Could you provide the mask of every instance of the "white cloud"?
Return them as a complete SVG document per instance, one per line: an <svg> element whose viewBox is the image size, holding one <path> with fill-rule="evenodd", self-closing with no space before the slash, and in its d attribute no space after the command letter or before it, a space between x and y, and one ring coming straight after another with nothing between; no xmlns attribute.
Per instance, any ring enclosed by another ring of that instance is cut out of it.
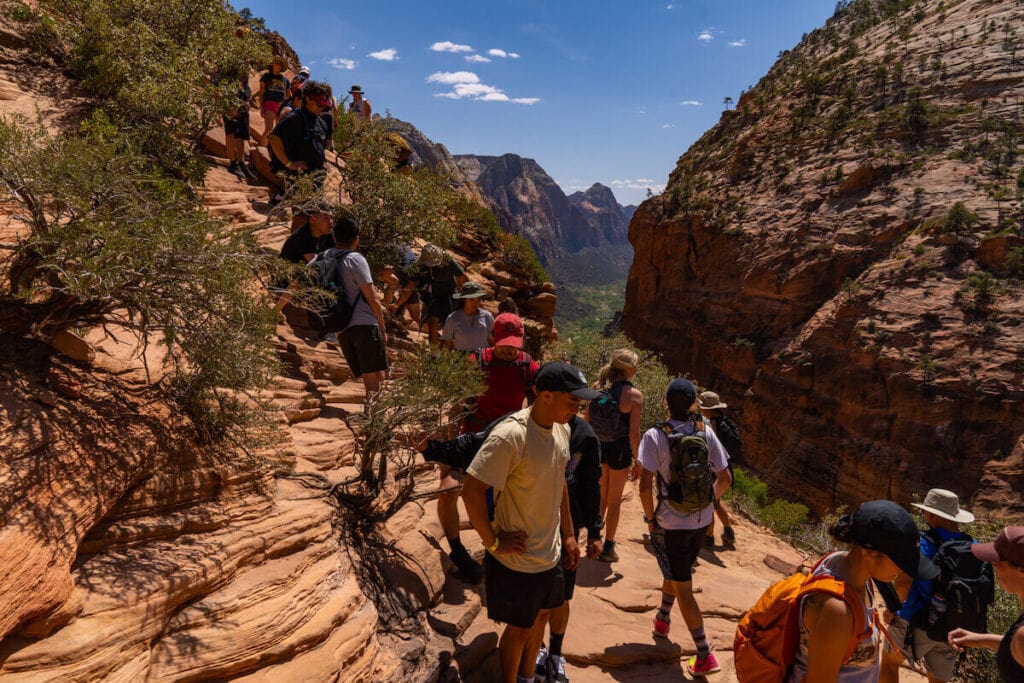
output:
<svg viewBox="0 0 1024 683"><path fill-rule="evenodd" d="M426 78L426 83L435 83L452 86L451 92L435 93L435 97L451 99L466 99L497 102L512 102L520 104L531 105L539 101L539 98L510 98L502 89L482 83L476 74L468 71L461 71L457 72L435 72Z"/></svg>
<svg viewBox="0 0 1024 683"><path fill-rule="evenodd" d="M711 29L705 29L698 35L697 39L707 44L714 40L714 36Z"/></svg>
<svg viewBox="0 0 1024 683"><path fill-rule="evenodd" d="M680 106L702 106L702 102L695 100L685 100L680 102Z"/></svg>
<svg viewBox="0 0 1024 683"><path fill-rule="evenodd" d="M470 63L487 63L491 62L491 60L481 55L475 54L465 56L465 60Z"/></svg>
<svg viewBox="0 0 1024 683"><path fill-rule="evenodd" d="M671 4L667 4L665 8L667 10L673 10L675 7L675 5L670 3Z"/></svg>
<svg viewBox="0 0 1024 683"><path fill-rule="evenodd" d="M664 124L660 127L663 129L668 129L675 128L675 125L673 124Z"/></svg>
<svg viewBox="0 0 1024 683"><path fill-rule="evenodd" d="M488 50L488 55L494 57L503 58L516 59L520 58L520 54L512 52L508 52L501 49L493 48Z"/></svg>
<svg viewBox="0 0 1024 683"><path fill-rule="evenodd" d="M472 52L474 51L471 46L462 44L456 44L449 41L434 42L429 49L436 52L448 52L455 53Z"/></svg>
<svg viewBox="0 0 1024 683"><path fill-rule="evenodd" d="M356 68L356 63L354 60L342 58L331 58L326 61L331 66L340 70L352 70Z"/></svg>
<svg viewBox="0 0 1024 683"><path fill-rule="evenodd" d="M369 53L367 56L371 57L371 58L383 61L393 61L398 59L397 49L389 48Z"/></svg>
<svg viewBox="0 0 1024 683"><path fill-rule="evenodd" d="M645 115L648 113L644 110L640 109L633 109L631 110L625 110L625 113L629 114L638 115Z"/></svg>
<svg viewBox="0 0 1024 683"><path fill-rule="evenodd" d="M746 38L742 38L735 41L732 41L727 44L731 47L744 47L746 44Z"/></svg>
<svg viewBox="0 0 1024 683"><path fill-rule="evenodd" d="M466 71L460 71L456 72L436 72L427 77L426 82L429 83L454 84L479 83L480 79L475 73Z"/></svg>
<svg viewBox="0 0 1024 683"><path fill-rule="evenodd" d="M655 183L653 179L641 178L636 179L618 179L610 181L611 187L635 190L639 190L643 191L649 189L655 193L660 193L666 188L664 184Z"/></svg>

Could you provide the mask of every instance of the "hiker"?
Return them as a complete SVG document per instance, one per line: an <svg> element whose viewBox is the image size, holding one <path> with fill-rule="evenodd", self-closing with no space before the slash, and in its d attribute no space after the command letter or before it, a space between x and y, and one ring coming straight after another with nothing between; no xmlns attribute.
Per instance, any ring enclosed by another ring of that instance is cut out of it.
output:
<svg viewBox="0 0 1024 683"><path fill-rule="evenodd" d="M318 254L335 246L335 239L332 233L332 225L334 209L328 202L320 200L313 202L308 206L299 210L296 215L302 219L303 225L291 233L282 246L280 253L280 257L295 263L308 263Z"/></svg>
<svg viewBox="0 0 1024 683"><path fill-rule="evenodd" d="M325 153L329 130L327 124L319 115L330 107L325 87L317 81L307 81L303 88L303 108L285 116L270 133L271 169L275 173L278 189L284 190L291 176L322 170L325 162ZM270 203L275 204L284 197L279 192Z"/></svg>
<svg viewBox="0 0 1024 683"><path fill-rule="evenodd" d="M303 91L301 86L293 89L288 99L282 103L278 113L280 120L293 111L297 111L302 108Z"/></svg>
<svg viewBox="0 0 1024 683"><path fill-rule="evenodd" d="M419 290L421 300L424 306L422 324L427 327L429 341L431 345L438 346L441 326L453 309L452 296L468 279L462 266L457 262L443 249L435 245L428 243L423 246L419 257L409 272L411 281L399 301L399 305L405 302L414 287Z"/></svg>
<svg viewBox="0 0 1024 683"><path fill-rule="evenodd" d="M229 162L228 171L243 181L256 179L256 175L247 164L246 144L250 138L250 126L249 103L251 96L251 90L248 84L248 76L247 69L242 65L235 75L238 87L234 94L234 98L230 100L229 109L223 116L223 124L225 132L225 144Z"/></svg>
<svg viewBox="0 0 1024 683"><path fill-rule="evenodd" d="M260 141L261 145L268 145L268 137L275 127L279 119L279 109L288 97L291 89L291 82L282 72L289 67L286 58L281 55L274 55L269 70L261 76L259 89L256 95L258 101L261 114L264 119L264 130Z"/></svg>
<svg viewBox="0 0 1024 683"><path fill-rule="evenodd" d="M518 307L514 299L510 297L507 297L498 304L498 313L510 313L514 315L518 315L519 311Z"/></svg>
<svg viewBox="0 0 1024 683"><path fill-rule="evenodd" d="M334 151L334 143L333 136L338 124L338 110L336 98L333 95L333 91L332 87L328 82L323 83L325 89L328 102L328 107L320 112L320 116L328 126L328 131L326 147L330 150Z"/></svg>
<svg viewBox="0 0 1024 683"><path fill-rule="evenodd" d="M712 391L705 391L699 395L699 405L701 413L709 423L728 454L730 475L734 477L733 464L733 459L741 456L741 445L738 428L735 422L724 412L728 405L722 401L717 393ZM735 548L735 533L731 523L731 518L728 510L723 502L716 497L714 504L716 516L721 520L723 526L722 533L723 544L727 547ZM715 520L713 516L708 527L705 542L708 547L714 547L714 536Z"/></svg>
<svg viewBox="0 0 1024 683"><path fill-rule="evenodd" d="M442 344L450 349L466 352L472 352L491 346L494 317L490 312L481 308L482 299L487 294L479 283L467 280L452 298L460 302L460 308L449 314L445 320L441 338Z"/></svg>
<svg viewBox="0 0 1024 683"><path fill-rule="evenodd" d="M603 526L600 510L601 488L600 443L591 426L579 415L575 415L569 420L570 434L570 459L566 469L570 509L575 538L578 543L580 530L585 528L587 532L585 549L580 552L590 559L596 559L602 551L601 533ZM563 567L564 579L564 603L552 610L549 621L550 635L547 648L541 647L536 660L535 680L551 683L568 683L562 647L570 616L570 602L573 596L576 582L576 570Z"/></svg>
<svg viewBox="0 0 1024 683"><path fill-rule="evenodd" d="M419 292L416 288L415 283L409 275L409 270L413 265L417 258L414 252L407 246L403 248L404 252L400 266L393 268L392 274L396 283L394 294L389 304L389 308L400 322L403 318L403 313L407 309L412 322L418 331L421 320L421 309Z"/></svg>
<svg viewBox="0 0 1024 683"><path fill-rule="evenodd" d="M919 534L912 516L897 504L885 499L862 504L855 512L840 519L829 532L837 541L850 544L850 550L829 554L821 562L811 575L828 575L843 581L859 600L857 607L864 610L864 631L856 648L849 654L848 643L854 630L855 618L850 605L840 597L811 595L802 599L799 609L799 641L787 683L822 682L855 683L878 680L880 671L878 655L882 637L876 625L872 580L889 584L903 573L916 579L933 579L939 574L935 565L919 552Z"/></svg>
<svg viewBox="0 0 1024 683"><path fill-rule="evenodd" d="M983 577L988 601L982 595L968 601L979 607L980 614L974 615L973 623L947 624L946 616L954 610L953 599L944 589L945 576L933 581L897 581L897 588L906 598L888 627L891 639L883 657L881 681L891 683L899 681L899 667L904 657L909 661L923 664L930 683L952 681L957 662L957 655L947 641L948 633L957 627L985 628L987 611L994 586L991 567L975 561L969 563L981 575L961 578L973 579L972 587ZM960 530L960 525L973 522L974 514L960 508L957 494L941 489L932 489L927 493L923 503L913 505L922 511L929 529L921 533L920 552L941 567L946 564L937 556L941 547L945 556L955 557L957 552L971 556L972 537ZM968 565L956 560L953 564L965 570ZM931 610L934 599L936 609Z"/></svg>
<svg viewBox="0 0 1024 683"><path fill-rule="evenodd" d="M293 97L297 92L301 91L303 85L310 77L310 69L306 66L301 66L296 76L292 80L289 94Z"/></svg>
<svg viewBox="0 0 1024 683"><path fill-rule="evenodd" d="M594 388L600 391L600 397L587 405L586 417L600 440L602 457L601 504L600 511L605 523L606 535L603 550L598 559L607 562L615 562L619 559L615 549L615 537L619 520L624 486L630 473L636 474L634 466L641 438L640 429L643 395L631 382L637 371L638 357L631 349L615 349L611 354L609 363L602 367Z"/></svg>
<svg viewBox="0 0 1024 683"><path fill-rule="evenodd" d="M568 422L578 411L582 400L591 400L597 396L577 369L563 362L546 363L535 376L537 396L532 406L513 413L494 427L468 468L462 496L472 524L487 551L485 558L485 593L489 619L507 624L498 643L503 680L507 683L531 683L534 679L536 659L551 610L564 603L564 569L576 569L580 553L574 534L565 469L570 459ZM490 486L496 493L493 525L488 514L487 490Z"/></svg>
<svg viewBox="0 0 1024 683"><path fill-rule="evenodd" d="M692 569L702 545L707 526L714 513L713 500L723 494L731 484L726 455L713 430L705 424L697 411L697 394L694 385L682 377L669 382L663 401L669 419L644 433L638 451L638 461L642 469L639 488L641 502L653 549L663 576L662 606L655 616L653 635L667 638L670 628L672 603L677 599L681 613L698 653L686 662L685 669L690 676L703 676L720 670L705 633L702 614L693 593ZM692 487L685 486L676 473L682 469L679 458L691 455L695 450L700 454L686 468L696 472ZM657 476L657 506L654 501L653 486Z"/></svg>
<svg viewBox="0 0 1024 683"><path fill-rule="evenodd" d="M364 256L357 251L359 244L359 225L352 216L344 214L335 220L333 228L337 249L350 252L338 261L338 278L342 284L343 295L353 308L351 320L337 338L342 352L355 378L362 378L365 390L367 407L378 392L385 378L388 366L386 352L387 335L382 308L373 282L369 265Z"/></svg>
<svg viewBox="0 0 1024 683"><path fill-rule="evenodd" d="M523 322L516 316L502 314L494 321L494 346L480 350L469 357L478 363L485 374L486 391L477 399L474 412L466 417L462 426L463 433L477 432L506 414L521 410L539 366L522 348L524 341ZM438 518L450 549L449 556L463 578L471 583L478 583L483 575L483 568L468 554L461 541L457 489L463 479L463 472L443 464L439 466L440 487L443 492L438 497L437 508Z"/></svg>
<svg viewBox="0 0 1024 683"><path fill-rule="evenodd" d="M372 110L370 102L363 98L364 93L359 85L352 85L348 92L352 96L352 100L349 104L348 109L349 114L357 115L357 122L361 119L370 119Z"/></svg>
<svg viewBox="0 0 1024 683"><path fill-rule="evenodd" d="M965 648L985 648L996 652L995 660L1002 681L1006 683L1024 683L1024 611L1004 635L974 632L959 628L949 632L948 641L958 653ZM1006 591L1016 596L1019 605L1024 604L1024 525L1003 528L994 543L975 544L970 549L976 558L991 563L999 582Z"/></svg>

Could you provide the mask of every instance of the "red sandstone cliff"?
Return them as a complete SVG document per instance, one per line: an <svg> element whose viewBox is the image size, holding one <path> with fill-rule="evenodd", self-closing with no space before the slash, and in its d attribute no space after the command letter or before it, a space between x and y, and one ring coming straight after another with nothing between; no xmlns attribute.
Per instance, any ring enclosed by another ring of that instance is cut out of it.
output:
<svg viewBox="0 0 1024 683"><path fill-rule="evenodd" d="M781 59L750 92L681 157L664 194L641 205L628 230L636 253L628 283L622 327L640 343L663 352L674 369L691 372L741 410L747 460L778 486L822 509L882 496L905 501L935 485L954 489L992 511L1024 511L1021 437L1024 432L1024 263L1021 201L1024 173L1018 151L1023 140L1019 106L1024 87L1016 30L1024 14L1012 1L902 3L855 0ZM958 201L974 214L952 211Z"/></svg>

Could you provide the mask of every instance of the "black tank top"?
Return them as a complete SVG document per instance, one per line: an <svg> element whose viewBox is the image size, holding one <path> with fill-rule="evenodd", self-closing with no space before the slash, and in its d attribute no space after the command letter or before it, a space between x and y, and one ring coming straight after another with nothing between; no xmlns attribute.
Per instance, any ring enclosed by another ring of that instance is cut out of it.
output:
<svg viewBox="0 0 1024 683"><path fill-rule="evenodd" d="M1024 683L1024 667L1015 660L1011 652L1011 642L1015 633L1024 623L1024 613L1004 636L996 653L996 663L1002 679L1005 683Z"/></svg>

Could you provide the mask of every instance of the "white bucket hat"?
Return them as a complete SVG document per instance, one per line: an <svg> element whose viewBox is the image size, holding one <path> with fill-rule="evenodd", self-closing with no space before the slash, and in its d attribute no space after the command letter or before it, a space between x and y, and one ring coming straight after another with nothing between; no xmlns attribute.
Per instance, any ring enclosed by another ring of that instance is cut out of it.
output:
<svg viewBox="0 0 1024 683"><path fill-rule="evenodd" d="M914 507L934 514L942 518L958 523L972 523L976 517L968 511L962 510L959 506L958 496L953 492L942 489L930 489L922 503L912 503Z"/></svg>

